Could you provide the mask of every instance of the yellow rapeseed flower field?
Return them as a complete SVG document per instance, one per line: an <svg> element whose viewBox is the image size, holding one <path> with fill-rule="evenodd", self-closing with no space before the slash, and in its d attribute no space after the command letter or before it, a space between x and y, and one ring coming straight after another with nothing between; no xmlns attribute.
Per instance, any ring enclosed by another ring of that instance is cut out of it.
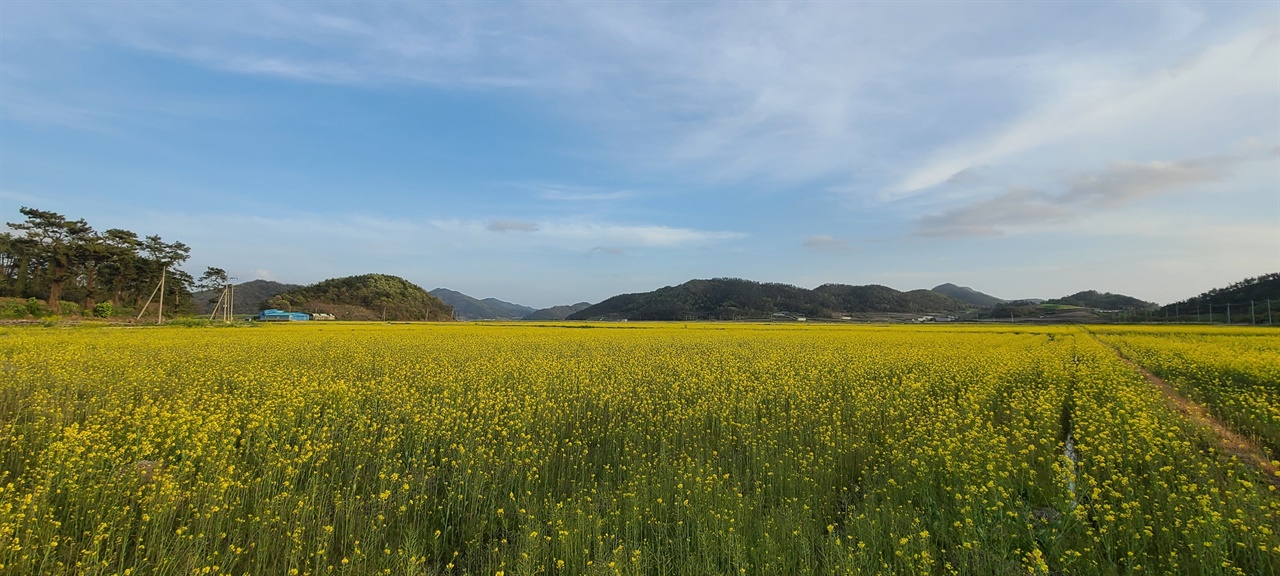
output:
<svg viewBox="0 0 1280 576"><path fill-rule="evenodd" d="M1182 394L1206 404L1214 414L1239 432L1251 437L1267 448L1273 458L1280 458L1280 333L1274 330L1249 327L1225 327L1203 328L1190 332L1169 327L1112 327L1096 329L1103 341L1115 346L1129 357L1177 387Z"/></svg>
<svg viewBox="0 0 1280 576"><path fill-rule="evenodd" d="M1276 336L1187 329L1126 333L1068 327L848 326L739 324L389 325L335 323L232 329L142 328L0 329L0 574L504 574L1280 574L1280 496L1255 468L1214 451L1210 434L1183 418L1108 343L1199 390L1231 422L1266 438L1276 429Z"/></svg>

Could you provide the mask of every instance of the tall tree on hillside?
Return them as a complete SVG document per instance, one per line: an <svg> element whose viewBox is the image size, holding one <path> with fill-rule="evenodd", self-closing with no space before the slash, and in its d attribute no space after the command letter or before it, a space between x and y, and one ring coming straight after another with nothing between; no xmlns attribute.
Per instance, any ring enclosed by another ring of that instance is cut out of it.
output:
<svg viewBox="0 0 1280 576"><path fill-rule="evenodd" d="M213 292L219 295L211 295L207 302L210 304L216 304L223 295L222 292L229 283L229 275L225 270L215 267L208 267L199 279L196 280L194 285L197 290Z"/></svg>
<svg viewBox="0 0 1280 576"><path fill-rule="evenodd" d="M195 286L198 290L211 291L219 290L226 286L229 281L229 275L225 270L215 267L208 267L201 277L196 281Z"/></svg>
<svg viewBox="0 0 1280 576"><path fill-rule="evenodd" d="M113 306L120 307L126 288L133 287L135 293L142 291L137 289L136 284L142 263L139 253L141 242L135 232L121 229L108 229L103 236L103 241L110 256L105 265L104 272L110 283L111 289L111 302Z"/></svg>
<svg viewBox="0 0 1280 576"><path fill-rule="evenodd" d="M159 235L146 236L142 244L142 249L147 255L146 261L150 266L158 283L165 275L175 280L172 286L166 288L166 292L172 291L176 297L188 291L189 286L193 280L190 275L177 269L176 265L186 261L190 256L190 248L181 242L165 243Z"/></svg>
<svg viewBox="0 0 1280 576"><path fill-rule="evenodd" d="M90 234L78 248L77 258L80 269L80 277L83 281L84 296L83 305L84 310L93 310L96 303L98 281L103 272L105 266L109 264L113 256L106 234Z"/></svg>
<svg viewBox="0 0 1280 576"><path fill-rule="evenodd" d="M19 297L23 296L27 264L25 244L25 238L13 234L9 232L2 232L0 236L0 294Z"/></svg>
<svg viewBox="0 0 1280 576"><path fill-rule="evenodd" d="M54 312L60 309L59 303L64 283L72 278L81 246L92 234L92 228L82 219L73 221L67 220L65 216L53 212L24 207L19 210L26 218L25 222L7 223L10 227L25 233L25 239L29 241L34 257L43 265L49 290L48 305Z"/></svg>

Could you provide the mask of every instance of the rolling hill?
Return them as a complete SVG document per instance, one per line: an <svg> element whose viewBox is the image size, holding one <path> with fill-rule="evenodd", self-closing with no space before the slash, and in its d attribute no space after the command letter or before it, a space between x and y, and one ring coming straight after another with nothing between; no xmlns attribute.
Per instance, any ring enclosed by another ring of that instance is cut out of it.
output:
<svg viewBox="0 0 1280 576"><path fill-rule="evenodd" d="M493 298L478 299L463 293L445 288L436 288L429 293L453 307L455 316L458 320L465 320L520 319L531 313L536 312L534 308L504 301Z"/></svg>
<svg viewBox="0 0 1280 576"><path fill-rule="evenodd" d="M378 274L367 274L359 276L330 279L308 286L295 288L276 295L267 300L265 307L313 313L330 313L340 320L378 320L383 319L391 321L453 320L453 312L451 307L425 290L400 277Z"/></svg>
<svg viewBox="0 0 1280 576"><path fill-rule="evenodd" d="M966 286L959 286L948 282L932 288L932 291L937 292L954 299L979 307L988 308L1007 301L1006 300L983 293Z"/></svg>
<svg viewBox="0 0 1280 576"><path fill-rule="evenodd" d="M601 318L637 320L760 319L782 312L819 318L834 317L853 312L939 312L968 308L967 304L928 290L902 292L880 285L856 286L829 284L810 290L786 284L757 282L741 279L720 278L707 280L693 280L677 286L669 286L650 292L618 295L569 315L566 319L577 320Z"/></svg>
<svg viewBox="0 0 1280 576"><path fill-rule="evenodd" d="M266 301L272 297L287 291L302 287L295 284L288 284L265 280L254 280L234 285L234 310L237 314L246 313L255 313L262 310ZM216 301L220 291L201 291L193 294L192 299L194 311L200 314L209 314L215 305L211 300Z"/></svg>
<svg viewBox="0 0 1280 576"><path fill-rule="evenodd" d="M522 320L564 320L570 315L591 306L591 304L586 302L581 302L571 305L563 305L537 310L525 316Z"/></svg>
<svg viewBox="0 0 1280 576"><path fill-rule="evenodd" d="M1088 290L1060 298L1046 300L1045 304L1067 305L1106 310L1116 310L1126 308L1149 309L1158 308L1156 304L1125 295L1106 292L1101 293L1094 290Z"/></svg>

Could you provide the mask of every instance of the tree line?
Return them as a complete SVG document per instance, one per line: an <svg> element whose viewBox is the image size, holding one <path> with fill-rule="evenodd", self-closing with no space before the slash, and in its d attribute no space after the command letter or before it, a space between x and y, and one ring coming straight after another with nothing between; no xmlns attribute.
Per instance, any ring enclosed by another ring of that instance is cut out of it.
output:
<svg viewBox="0 0 1280 576"><path fill-rule="evenodd" d="M166 308L172 303L175 311L190 310L193 290L221 288L229 281L225 271L211 267L198 279L180 268L190 257L190 247L181 242L169 242L156 235L140 236L133 231L117 228L97 231L83 219L73 220L57 212L21 207L23 221L6 223L10 231L0 232L0 296L43 299L53 314L66 313L69 302L89 313L104 316L139 311L149 298L156 297L163 274Z"/></svg>

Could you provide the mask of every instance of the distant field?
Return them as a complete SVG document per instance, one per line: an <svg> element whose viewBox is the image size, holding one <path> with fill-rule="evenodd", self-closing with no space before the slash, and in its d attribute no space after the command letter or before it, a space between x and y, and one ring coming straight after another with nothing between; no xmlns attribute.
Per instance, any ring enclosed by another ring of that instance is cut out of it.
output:
<svg viewBox="0 0 1280 576"><path fill-rule="evenodd" d="M1215 452L1213 435L1187 420L1110 347L1148 367L1275 452L1279 331L1178 328L1136 329L1015 326L857 326L746 324L403 325L314 323L243 328L0 328L0 574L880 574L1280 574L1280 495L1256 468Z"/></svg>

